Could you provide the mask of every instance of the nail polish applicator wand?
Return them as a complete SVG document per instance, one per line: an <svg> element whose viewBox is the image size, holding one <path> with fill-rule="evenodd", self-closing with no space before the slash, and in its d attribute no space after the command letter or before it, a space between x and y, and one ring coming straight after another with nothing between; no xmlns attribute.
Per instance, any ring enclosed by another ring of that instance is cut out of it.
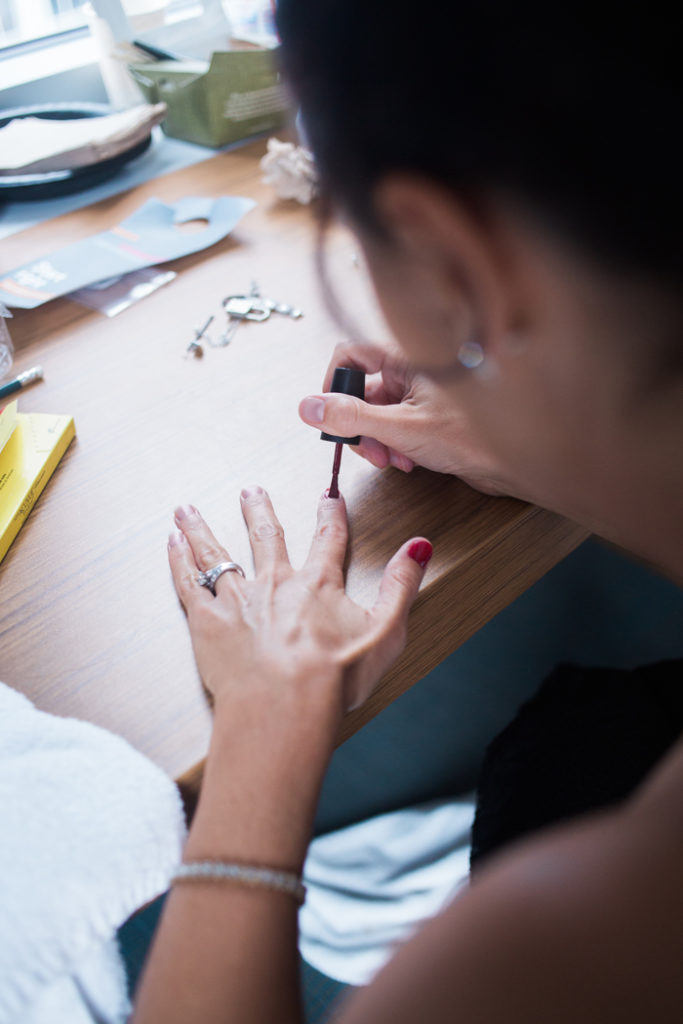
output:
<svg viewBox="0 0 683 1024"><path fill-rule="evenodd" d="M360 370L344 367L335 367L330 392L344 394L364 400L365 392L365 373ZM359 445L361 437L341 437L322 432L321 439L336 443L333 462L331 483L328 492L330 498L339 498L339 489L338 482L342 453L344 444Z"/></svg>

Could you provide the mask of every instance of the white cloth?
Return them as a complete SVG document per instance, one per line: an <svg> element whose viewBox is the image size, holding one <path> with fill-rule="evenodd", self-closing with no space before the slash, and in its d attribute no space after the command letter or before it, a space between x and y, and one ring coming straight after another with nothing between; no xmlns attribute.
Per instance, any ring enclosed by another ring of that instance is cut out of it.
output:
<svg viewBox="0 0 683 1024"><path fill-rule="evenodd" d="M3 823L0 833L0 1024L121 1024L131 1012L125 986L125 972L116 941L116 930L134 911L167 889L170 877L180 859L185 827L178 789L164 773L120 738L92 725L39 712L25 697L0 683L0 805Z"/></svg>
<svg viewBox="0 0 683 1024"><path fill-rule="evenodd" d="M380 816L319 837L311 844L303 872L308 895L299 915L300 949L303 959L325 975L353 985L366 985L392 955L397 945L406 940L422 922L438 913L466 883L469 872L470 835L474 812L474 798L432 802Z"/></svg>

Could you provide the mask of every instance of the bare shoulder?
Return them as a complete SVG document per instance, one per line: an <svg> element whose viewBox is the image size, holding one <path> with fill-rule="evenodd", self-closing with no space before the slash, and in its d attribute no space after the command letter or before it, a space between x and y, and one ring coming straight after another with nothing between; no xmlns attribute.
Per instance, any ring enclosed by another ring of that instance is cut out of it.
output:
<svg viewBox="0 0 683 1024"><path fill-rule="evenodd" d="M555 1024L636 1024L681 1024L683 1010L683 748L672 753L632 799L617 809L583 818L524 843L491 861L466 892L404 947L370 987L351 1001L339 1020L345 1024L416 1024L458 1021L464 1024L524 1024L551 1021Z"/></svg>

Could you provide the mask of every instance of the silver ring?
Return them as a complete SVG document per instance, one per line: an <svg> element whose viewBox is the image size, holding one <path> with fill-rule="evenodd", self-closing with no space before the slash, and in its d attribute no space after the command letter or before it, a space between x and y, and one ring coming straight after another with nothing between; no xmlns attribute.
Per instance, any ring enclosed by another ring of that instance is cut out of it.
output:
<svg viewBox="0 0 683 1024"><path fill-rule="evenodd" d="M215 597L215 586L218 579L223 573L230 572L236 572L245 579L245 573L241 566L236 563L229 561L219 563L207 571L202 571L197 575L196 580L200 586L208 588Z"/></svg>

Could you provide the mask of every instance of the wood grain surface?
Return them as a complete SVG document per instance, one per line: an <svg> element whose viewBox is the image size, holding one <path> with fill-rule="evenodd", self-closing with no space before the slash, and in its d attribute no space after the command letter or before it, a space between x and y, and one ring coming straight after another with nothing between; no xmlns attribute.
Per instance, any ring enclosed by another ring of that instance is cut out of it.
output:
<svg viewBox="0 0 683 1024"><path fill-rule="evenodd" d="M85 718L119 733L191 789L196 782L210 733L210 710L195 668L183 614L174 594L166 559L166 541L176 504L194 502L240 564L249 569L251 560L237 495L244 484L259 483L268 488L285 529L292 562L300 565L307 551L319 495L328 484L333 448L298 419L299 398L318 390L333 346L343 335L324 308L314 266L315 229L310 210L277 199L260 181L258 162L265 146L256 142L31 229L2 242L1 272L120 222L152 195L170 201L186 195L246 195L258 203L226 240L199 254L168 264L179 273L175 281L110 320L62 298L33 311L18 311L11 324L18 372L40 362L46 381L20 394L20 409L73 414L78 434L0 568L0 677L48 711ZM436 548L412 620L407 651L363 708L347 717L342 740L420 678L584 539L586 531L552 514L515 501L481 496L457 480L418 470L409 475L374 469L346 450L340 479L350 514L349 593L362 604L372 603L385 562L403 541L417 532L430 538ZM208 348L203 359L183 358L195 329L214 313L213 337L223 330L222 298L248 290L253 279L268 296L300 306L306 315L299 321L273 316L266 323L241 325L227 349ZM352 236L335 228L327 242L332 279L339 301L369 338L384 331Z"/></svg>

